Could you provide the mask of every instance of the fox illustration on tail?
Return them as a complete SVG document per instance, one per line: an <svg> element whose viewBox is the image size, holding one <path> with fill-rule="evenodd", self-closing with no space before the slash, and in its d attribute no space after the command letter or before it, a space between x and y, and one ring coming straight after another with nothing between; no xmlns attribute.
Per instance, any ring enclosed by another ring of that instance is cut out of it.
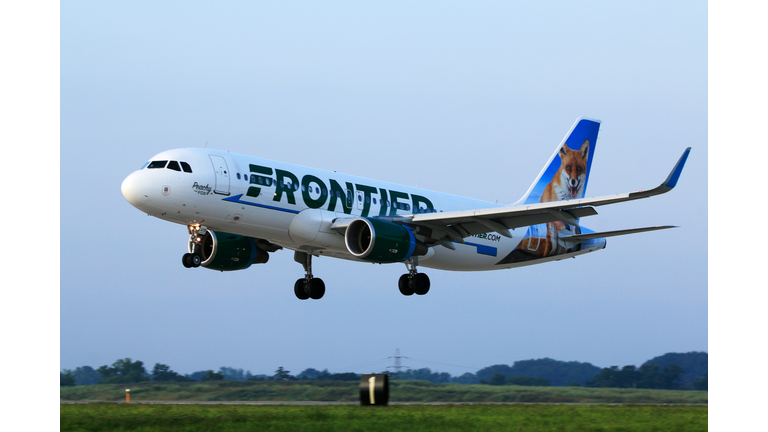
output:
<svg viewBox="0 0 768 432"><path fill-rule="evenodd" d="M582 145L580 150L571 150L566 143L560 148L559 153L561 165L552 180L546 187L541 197L540 202L547 202L572 199L583 196L583 190L587 175L587 164L589 152L589 141L587 138Z"/></svg>
<svg viewBox="0 0 768 432"><path fill-rule="evenodd" d="M548 202L583 198L585 193L600 122L587 119L578 119L522 200L526 203ZM516 260L527 260L551 256L568 252L566 248L558 242L559 232L565 229L579 233L581 229L577 226L572 227L561 221L554 221L546 224L546 236L540 237L532 230L527 237L518 244L516 251Z"/></svg>

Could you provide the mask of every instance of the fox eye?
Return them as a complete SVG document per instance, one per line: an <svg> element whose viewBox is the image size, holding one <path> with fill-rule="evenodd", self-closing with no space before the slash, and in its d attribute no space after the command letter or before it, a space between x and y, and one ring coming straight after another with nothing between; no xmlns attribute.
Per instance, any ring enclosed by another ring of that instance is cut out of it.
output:
<svg viewBox="0 0 768 432"><path fill-rule="evenodd" d="M568 165L567 164L566 169L568 172L571 172L571 167L572 166Z"/></svg>
<svg viewBox="0 0 768 432"><path fill-rule="evenodd" d="M577 172L581 172L583 171L582 167L578 166L577 168Z"/></svg>

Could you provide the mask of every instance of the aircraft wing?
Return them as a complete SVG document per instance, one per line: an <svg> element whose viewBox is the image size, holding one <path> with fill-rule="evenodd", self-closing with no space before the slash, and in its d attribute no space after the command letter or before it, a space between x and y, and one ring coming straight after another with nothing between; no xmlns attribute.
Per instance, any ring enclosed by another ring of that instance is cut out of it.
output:
<svg viewBox="0 0 768 432"><path fill-rule="evenodd" d="M471 235L492 232L511 237L509 230L537 224L560 221L577 226L579 218L598 214L594 207L645 198L666 193L675 187L691 149L689 146L684 152L664 182L654 189L594 198L579 199L471 210L421 214L393 217L391 221L424 228L427 236L450 248L448 239L463 243L463 238Z"/></svg>

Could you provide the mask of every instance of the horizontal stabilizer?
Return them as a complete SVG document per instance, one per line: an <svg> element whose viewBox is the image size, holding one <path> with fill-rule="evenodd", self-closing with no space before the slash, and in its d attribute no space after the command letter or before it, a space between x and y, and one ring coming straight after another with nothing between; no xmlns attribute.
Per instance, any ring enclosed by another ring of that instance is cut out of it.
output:
<svg viewBox="0 0 768 432"><path fill-rule="evenodd" d="M601 232L580 234L565 236L560 236L559 239L567 244L577 244L584 241L593 239L624 235L637 233L672 228L676 228L676 226L657 226L653 227L640 228L621 230Z"/></svg>

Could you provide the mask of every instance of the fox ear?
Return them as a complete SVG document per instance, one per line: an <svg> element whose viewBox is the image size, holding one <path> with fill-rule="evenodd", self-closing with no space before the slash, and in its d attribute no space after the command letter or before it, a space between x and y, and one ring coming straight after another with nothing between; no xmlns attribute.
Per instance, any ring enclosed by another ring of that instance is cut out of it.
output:
<svg viewBox="0 0 768 432"><path fill-rule="evenodd" d="M589 141L590 140L586 139L582 146L580 150L581 155L583 159L586 159L588 155L589 151Z"/></svg>
<svg viewBox="0 0 768 432"><path fill-rule="evenodd" d="M569 146L568 148L567 144L563 144L559 151L561 158L567 155L568 151L570 151Z"/></svg>

